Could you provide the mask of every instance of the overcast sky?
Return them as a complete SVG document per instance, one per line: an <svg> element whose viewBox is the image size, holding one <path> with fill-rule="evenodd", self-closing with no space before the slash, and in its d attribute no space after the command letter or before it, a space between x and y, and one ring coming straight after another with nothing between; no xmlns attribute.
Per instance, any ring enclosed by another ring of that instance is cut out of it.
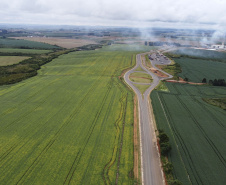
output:
<svg viewBox="0 0 226 185"><path fill-rule="evenodd" d="M1 0L0 9L0 23L13 23L36 24L79 25L93 25L116 26L149 27L178 27L207 28L226 27L226 0L10 0L6 1Z"/></svg>

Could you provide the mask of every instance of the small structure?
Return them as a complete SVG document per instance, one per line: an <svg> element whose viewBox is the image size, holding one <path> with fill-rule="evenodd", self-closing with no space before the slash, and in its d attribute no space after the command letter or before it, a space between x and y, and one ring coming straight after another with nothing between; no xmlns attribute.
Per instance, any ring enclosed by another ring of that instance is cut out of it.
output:
<svg viewBox="0 0 226 185"><path fill-rule="evenodd" d="M222 42L222 45L211 45L211 48L214 49L225 49L226 48L224 44L224 42Z"/></svg>

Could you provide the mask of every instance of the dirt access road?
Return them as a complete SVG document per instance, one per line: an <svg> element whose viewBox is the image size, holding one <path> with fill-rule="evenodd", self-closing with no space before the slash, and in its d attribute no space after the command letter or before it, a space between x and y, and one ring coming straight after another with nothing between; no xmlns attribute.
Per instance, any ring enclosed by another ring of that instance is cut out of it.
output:
<svg viewBox="0 0 226 185"><path fill-rule="evenodd" d="M149 96L152 90L158 85L160 80L167 79L173 77L171 75L159 69L154 65L159 64L167 64L171 63L163 57L158 57L155 55L151 61L152 64L155 69L159 70L169 76L166 78L159 77L145 68L142 63L141 55L147 54L145 53L136 55L136 62L137 62L135 67L129 71L125 73L124 78L126 82L134 91L137 95L138 99L139 121L140 138L141 154L141 167L142 185L161 185L165 184L165 182L161 166L160 158L158 150L156 137L155 133L153 117L151 113L150 108L152 109ZM133 84L135 83L129 80L130 74L134 72L139 66L148 74L152 76L153 80L149 88L145 91L143 95L140 92Z"/></svg>

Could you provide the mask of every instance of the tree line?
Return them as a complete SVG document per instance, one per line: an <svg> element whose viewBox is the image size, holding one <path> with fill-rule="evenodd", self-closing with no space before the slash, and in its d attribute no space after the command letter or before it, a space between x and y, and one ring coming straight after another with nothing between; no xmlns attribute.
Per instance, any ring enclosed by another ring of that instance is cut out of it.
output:
<svg viewBox="0 0 226 185"><path fill-rule="evenodd" d="M226 86L226 83L224 79L216 79L212 80L210 79L208 83L209 85L218 86ZM207 83L207 79L205 78L203 78L202 83Z"/></svg>
<svg viewBox="0 0 226 185"><path fill-rule="evenodd" d="M94 50L103 46L102 44L97 44L95 45L91 44L93 45L88 45L73 49L59 49L47 54L35 55L30 55L32 58L27 59L22 61L19 63L7 66L1 66L0 69L0 85L2 85L13 84L37 75L38 74L37 72L41 67L43 65L50 62L61 55L70 53L71 52L79 51L84 50Z"/></svg>

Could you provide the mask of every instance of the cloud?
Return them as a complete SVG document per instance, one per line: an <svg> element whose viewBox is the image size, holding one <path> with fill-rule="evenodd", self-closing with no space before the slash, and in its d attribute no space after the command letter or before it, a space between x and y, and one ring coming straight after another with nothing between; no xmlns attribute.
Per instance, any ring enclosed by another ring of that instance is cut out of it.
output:
<svg viewBox="0 0 226 185"><path fill-rule="evenodd" d="M209 26L214 25L219 25L226 26L226 12L225 14L226 1L222 0L182 0L180 1L170 0L113 0L41 0L13 0L9 1L5 1L1 3L0 10L1 22L15 23L16 22L22 23L65 24L76 24L80 23L90 25L109 25L130 26L132 23L134 26L145 25L164 24L171 24L182 25L186 24L191 25L205 25Z"/></svg>

